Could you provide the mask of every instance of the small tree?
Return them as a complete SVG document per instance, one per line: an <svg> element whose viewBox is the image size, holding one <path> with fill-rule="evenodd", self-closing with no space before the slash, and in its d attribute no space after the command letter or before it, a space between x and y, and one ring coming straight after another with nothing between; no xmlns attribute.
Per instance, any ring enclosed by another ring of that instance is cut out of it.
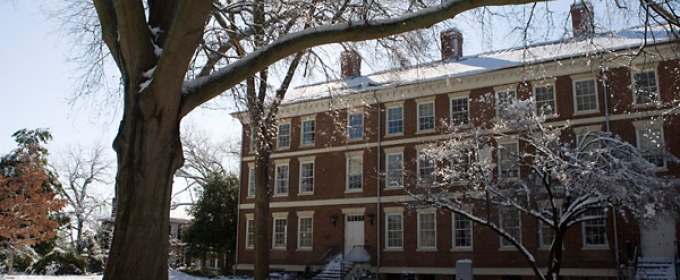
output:
<svg viewBox="0 0 680 280"><path fill-rule="evenodd" d="M14 251L23 246L32 246L39 242L48 240L54 237L58 222L50 218L50 213L58 211L64 206L65 202L57 198L57 194L52 185L53 177L49 172L44 169L46 162L45 156L48 151L40 145L47 142L52 137L47 130L37 130L31 131L21 130L13 134L20 147L0 160L0 237L4 238L3 242L9 251L8 266L8 273L12 275L13 269Z"/></svg>
<svg viewBox="0 0 680 280"><path fill-rule="evenodd" d="M677 193L672 180L656 177L656 165L647 160L652 154L641 154L637 148L610 133L586 130L579 135L573 134L569 126L553 127L544 124L545 118L535 112L533 102L529 100L515 102L499 112L499 116L487 122L480 120L472 121L477 127L466 130L453 131L449 140L433 144L421 154L418 160L434 160L440 167L434 173L439 179L434 182L419 179L418 188L408 191L419 203L438 207L452 212L492 231L502 237L504 246L514 246L523 255L538 279L558 279L562 260L563 241L567 231L580 222L603 219L602 211L610 207L638 219L651 219L660 211L672 210ZM538 260L520 241L521 230L503 225L503 217L511 217L513 221L505 221L512 224L522 217L536 219L551 242L549 256L544 260ZM503 144L497 139L512 139L512 144ZM660 149L655 155L670 157Z"/></svg>
<svg viewBox="0 0 680 280"><path fill-rule="evenodd" d="M199 194L199 198L196 204L191 211L195 219L186 232L183 239L190 247L189 254L199 257L216 254L220 257L225 254L229 255L235 253L236 242L238 203L238 178L233 175L229 175L225 176L218 173L214 173L209 176L197 191Z"/></svg>

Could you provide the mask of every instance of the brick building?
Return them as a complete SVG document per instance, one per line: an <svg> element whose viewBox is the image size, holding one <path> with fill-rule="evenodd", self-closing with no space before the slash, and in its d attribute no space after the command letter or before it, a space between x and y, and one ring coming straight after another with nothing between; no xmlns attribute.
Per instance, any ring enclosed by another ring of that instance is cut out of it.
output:
<svg viewBox="0 0 680 280"><path fill-rule="evenodd" d="M452 279L458 259L471 259L476 279L517 279L534 276L518 251L507 248L494 232L455 219L451 213L434 209L410 210L403 203L410 200L401 187L413 183L408 174L416 174L422 167L414 161L423 144L448 138L441 128L443 122L468 126L473 118L492 118L495 111L473 101L490 92L498 100L535 98L537 106L551 109L547 124L562 125L569 120L574 130L585 129L608 130L644 150L653 140L646 136L651 129L671 154L680 155L680 137L675 137L680 117L670 112L680 98L678 43L659 30L648 30L644 56L639 48L645 43L643 29L597 34L592 33L592 17L583 6L572 6L574 38L517 49L463 57L462 34L455 29L441 33L442 60L415 67L364 76L360 75L361 59L357 53L342 52L342 80L297 88L288 93L281 109L271 171L270 260L272 270L304 271L306 266L317 267L339 252L348 258L357 252L368 254L370 270L388 278L396 278L411 272L421 279ZM611 210L602 221L579 224L569 232L564 243L563 277L615 278L619 264L627 264L639 257L652 258L673 263L677 261L678 224L669 218L653 229L641 227L634 221L612 218ZM236 114L244 122L237 263L236 270L246 274L253 269L254 156L250 129L244 114ZM520 217L521 241L539 258L547 256L538 225ZM680 175L680 167L672 161L657 160L660 174Z"/></svg>

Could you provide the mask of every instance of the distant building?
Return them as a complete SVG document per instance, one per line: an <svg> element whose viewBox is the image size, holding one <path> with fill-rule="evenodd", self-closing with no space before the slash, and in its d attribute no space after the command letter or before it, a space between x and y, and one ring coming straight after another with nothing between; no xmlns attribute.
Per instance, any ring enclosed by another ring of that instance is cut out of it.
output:
<svg viewBox="0 0 680 280"><path fill-rule="evenodd" d="M463 56L463 35L456 29L441 33L442 60L411 68L361 76L361 59L356 52L342 52L342 80L302 87L289 91L280 111L271 171L270 261L272 269L303 272L309 265L317 269L339 253L348 259L367 253L369 270L389 279L399 279L404 275L414 275L420 279L452 279L457 260L472 259L475 279L520 279L534 276L520 253L504 244L497 235L449 213L434 209L410 211L401 203L410 199L400 187L416 181L404 175L424 173L435 166L415 161L422 144L448 138L441 128L441 122L473 127L472 118L493 118L495 108L510 100L534 97L538 110L550 107L548 123L558 125L570 122L576 135L583 129L610 131L643 150L653 145L661 145L675 155L680 155L680 137L676 137L680 118L677 114L665 114L680 101L680 65L678 41L659 29L635 29L596 35L592 29L592 8L577 4L571 7L575 37L570 39L472 56ZM602 220L581 223L569 232L564 244L564 262L560 274L565 278L616 278L618 268L638 265L640 272L651 259L659 267L674 271L678 258L678 224L674 218L663 219L654 227L641 227L636 222L613 218L610 211ZM235 113L243 122L237 268L240 273L252 273L254 244L254 155L251 130L245 113ZM518 216L517 226L523 242L538 258L548 256L539 224ZM680 176L680 168L676 163L649 156L660 174ZM471 101L490 93L494 97L488 108ZM502 143L517 147L517 142Z"/></svg>

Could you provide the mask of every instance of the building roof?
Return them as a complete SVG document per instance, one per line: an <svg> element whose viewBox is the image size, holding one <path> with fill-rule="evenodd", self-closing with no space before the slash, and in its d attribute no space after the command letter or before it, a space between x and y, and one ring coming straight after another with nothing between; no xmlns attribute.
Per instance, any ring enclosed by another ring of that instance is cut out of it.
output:
<svg viewBox="0 0 680 280"><path fill-rule="evenodd" d="M646 46L655 45L671 41L673 37L661 26L651 27L647 26L628 29L615 32L602 33L587 37L572 38L530 45L526 47L503 50L462 57L456 60L438 61L424 64L404 69L395 69L352 78L302 86L289 90L283 102L284 106L298 103L324 99L340 95L392 88L401 86L448 79L454 82L456 78L474 75L497 70L580 57L586 57L614 51L630 50L634 51Z"/></svg>

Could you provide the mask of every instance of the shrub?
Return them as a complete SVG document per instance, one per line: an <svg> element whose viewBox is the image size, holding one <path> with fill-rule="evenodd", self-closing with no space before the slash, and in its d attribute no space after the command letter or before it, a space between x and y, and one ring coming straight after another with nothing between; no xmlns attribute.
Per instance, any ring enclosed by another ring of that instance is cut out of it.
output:
<svg viewBox="0 0 680 280"><path fill-rule="evenodd" d="M32 274L59 275L81 275L85 273L85 268L87 264L86 260L72 252L67 252L60 250L54 250L33 265L32 270Z"/></svg>

